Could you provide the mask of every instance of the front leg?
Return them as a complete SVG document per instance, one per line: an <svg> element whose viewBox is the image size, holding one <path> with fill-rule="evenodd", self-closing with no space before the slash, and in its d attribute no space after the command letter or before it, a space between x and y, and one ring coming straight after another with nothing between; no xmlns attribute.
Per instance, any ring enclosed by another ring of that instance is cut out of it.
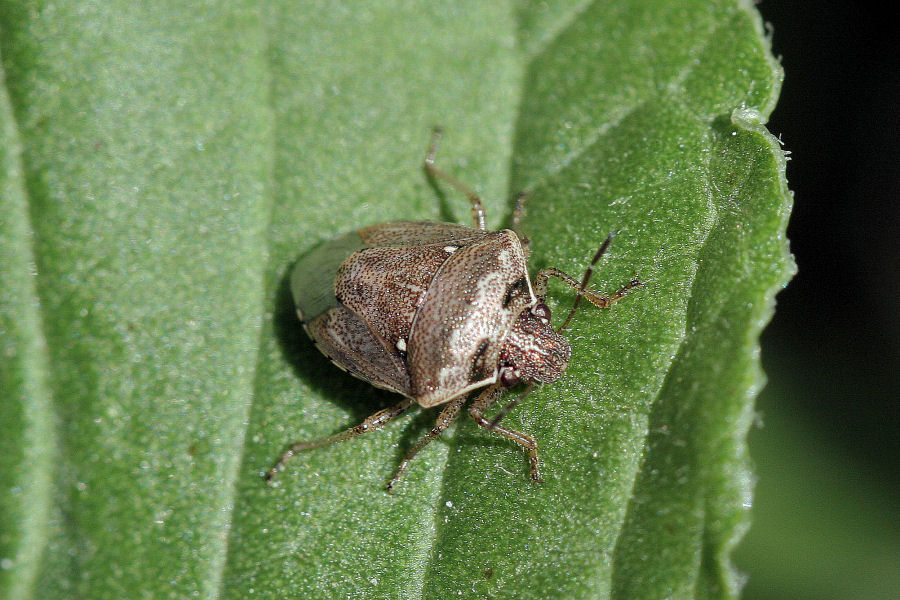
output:
<svg viewBox="0 0 900 600"><path fill-rule="evenodd" d="M546 302L549 277L556 277L578 291L572 307L562 325L557 329L557 333L565 332L583 297L596 306L604 309L624 297L630 289L641 286L641 281L636 277L613 294L608 296L595 292L587 287L593 272L593 268L603 255L609 246L614 236L611 232L596 252L590 264L586 270L580 283L569 275L556 268L546 268L539 271L534 280L534 289L537 299L541 302Z"/></svg>
<svg viewBox="0 0 900 600"><path fill-rule="evenodd" d="M529 456L532 480L538 483L542 482L539 470L539 459L537 450L538 444L535 438L527 434L510 429L498 424L484 417L483 412L501 397L506 388L498 384L494 384L479 395L469 408L469 413L479 426L499 434L515 442L528 451Z"/></svg>
<svg viewBox="0 0 900 600"><path fill-rule="evenodd" d="M542 302L546 301L549 277L556 277L580 293L591 303L600 308L606 308L626 296L628 291L642 285L639 279L635 278L610 295L602 294L590 289L580 290L581 283L561 270L551 267L540 270L534 279L534 289L536 297Z"/></svg>

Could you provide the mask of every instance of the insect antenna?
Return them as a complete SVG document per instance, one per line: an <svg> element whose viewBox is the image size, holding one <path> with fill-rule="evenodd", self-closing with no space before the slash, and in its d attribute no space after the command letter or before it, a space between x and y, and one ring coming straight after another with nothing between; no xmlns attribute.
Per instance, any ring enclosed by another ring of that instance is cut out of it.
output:
<svg viewBox="0 0 900 600"><path fill-rule="evenodd" d="M610 232L595 254L590 264L584 274L572 307L562 325L557 329L557 333L563 333L566 329L574 315L581 301L585 294L588 284L593 272L593 268L603 255L609 246L615 233Z"/></svg>
<svg viewBox="0 0 900 600"><path fill-rule="evenodd" d="M546 289L546 281L548 277L553 276L560 278L569 285L578 290L574 303L563 323L556 331L559 335L565 331L584 297L588 295L588 300L600 307L605 307L622 298L630 289L642 285L639 279L635 278L610 297L601 296L587 289L594 267L607 250L614 236L612 231L597 250L584 274L580 284L575 280L561 271L552 268L542 270L538 275L537 287L539 291L539 298L543 299ZM518 397L502 408L489 424L487 428L490 430L495 428L505 415L534 390L535 384L531 382Z"/></svg>

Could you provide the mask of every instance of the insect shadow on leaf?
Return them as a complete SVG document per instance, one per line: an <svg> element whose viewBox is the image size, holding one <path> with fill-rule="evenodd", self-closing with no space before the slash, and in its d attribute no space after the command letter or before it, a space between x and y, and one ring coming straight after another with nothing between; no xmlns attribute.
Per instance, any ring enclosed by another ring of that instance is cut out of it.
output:
<svg viewBox="0 0 900 600"><path fill-rule="evenodd" d="M296 310L290 288L290 274L294 267L292 262L286 269L279 282L275 300L273 326L277 341L285 360L291 367L296 377L304 382L312 389L316 396L326 397L349 413L353 421L361 421L371 414L373 406L387 406L396 402L394 395L351 377L340 377L327 357L317 350L302 327L298 327Z"/></svg>

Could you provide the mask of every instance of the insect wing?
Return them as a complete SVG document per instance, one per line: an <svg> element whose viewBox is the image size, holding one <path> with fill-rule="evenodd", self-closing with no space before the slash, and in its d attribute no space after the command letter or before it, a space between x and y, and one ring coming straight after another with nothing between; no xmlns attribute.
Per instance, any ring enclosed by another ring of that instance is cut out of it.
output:
<svg viewBox="0 0 900 600"><path fill-rule="evenodd" d="M495 232L485 231L455 224L424 221L398 221L375 225L359 230L358 234L365 244L370 247L413 247L425 245L445 243L461 246L467 245L489 238Z"/></svg>
<svg viewBox="0 0 900 600"><path fill-rule="evenodd" d="M329 240L299 259L292 274L291 285L301 321L320 350L341 368L375 385L410 397L427 407L442 404L468 391L496 381L497 362L501 346L517 315L535 300L528 280L523 251L516 235L510 231L489 232L453 224L425 222L393 222L370 227Z"/></svg>
<svg viewBox="0 0 900 600"><path fill-rule="evenodd" d="M416 313L408 346L408 363L413 397L424 407L436 406L471 390L496 382L499 352L519 312L536 302L528 280L524 255L520 242L512 231L491 232L477 243L456 249L431 281L421 306Z"/></svg>
<svg viewBox="0 0 900 600"><path fill-rule="evenodd" d="M334 292L340 304L350 310L369 326L382 341L386 349L404 362L407 356L407 342L409 338L413 320L435 275L451 255L441 244L410 247L386 247L366 248L358 251L344 261L339 270L334 283Z"/></svg>
<svg viewBox="0 0 900 600"><path fill-rule="evenodd" d="M305 329L320 351L340 368L378 387L409 396L410 392L408 373L402 360L389 350L384 343L361 318L340 304L334 294L335 276L344 260L366 246L357 232L351 232L321 243L299 258L291 273L291 287L298 315Z"/></svg>
<svg viewBox="0 0 900 600"><path fill-rule="evenodd" d="M307 331L320 350L337 366L377 387L408 396L410 395L410 385L407 371L403 361L390 351L372 329L350 310L342 306L338 306L327 311L317 319L308 324Z"/></svg>

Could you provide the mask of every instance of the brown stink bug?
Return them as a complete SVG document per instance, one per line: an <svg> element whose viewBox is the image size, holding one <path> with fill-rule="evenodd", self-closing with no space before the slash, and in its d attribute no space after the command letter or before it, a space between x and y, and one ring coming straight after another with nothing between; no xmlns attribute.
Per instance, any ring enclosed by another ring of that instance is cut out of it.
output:
<svg viewBox="0 0 900 600"><path fill-rule="evenodd" d="M428 408L444 405L432 430L409 450L386 487L391 491L415 455L454 420L470 394L475 397L467 411L480 426L514 441L529 452L532 480L541 481L536 440L530 435L501 426L500 419L537 384L553 382L566 370L572 349L562 334L583 297L601 309L615 302L640 283L636 278L609 297L586 288L594 266L610 244L611 236L602 243L580 282L555 268L541 269L531 283L527 272L528 240L517 233L523 205L521 198L513 215L513 230L487 231L481 199L470 189L433 164L440 133L437 129L425 162L426 172L465 193L472 203L475 228L446 223L424 222L395 222L371 226L328 240L300 258L291 273L291 287L299 318L316 346L339 367L377 387L405 396L398 404L373 414L355 427L323 439L293 443L265 477L270 481L295 453L340 441L380 428L415 404ZM549 277L556 277L578 291L572 308L560 328L553 329L546 300ZM489 420L483 414L507 389L524 382L526 391Z"/></svg>

